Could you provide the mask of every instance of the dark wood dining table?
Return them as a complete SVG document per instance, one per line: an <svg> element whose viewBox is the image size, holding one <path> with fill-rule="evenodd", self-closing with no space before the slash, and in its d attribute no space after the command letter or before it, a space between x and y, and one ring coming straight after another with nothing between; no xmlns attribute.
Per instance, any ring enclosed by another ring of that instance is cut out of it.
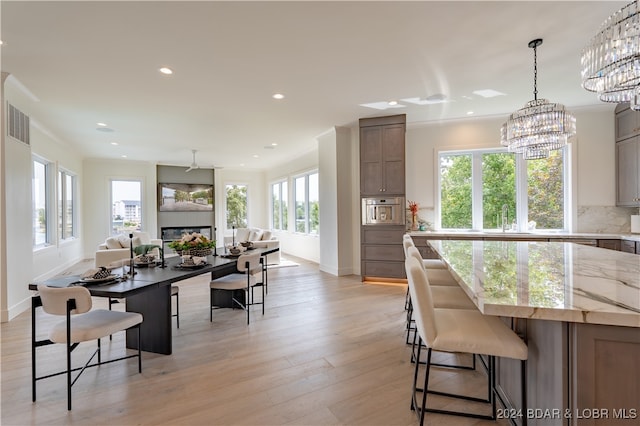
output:
<svg viewBox="0 0 640 426"><path fill-rule="evenodd" d="M116 280L106 283L84 284L89 290L92 296L116 298L126 298L126 310L130 312L137 312L142 314L144 319L140 329L142 338L142 351L171 355L172 349L171 299L171 284L207 273L211 274L211 280L237 272L237 256L207 256L207 264L201 267L185 268L180 268L180 257L170 257L165 259L165 267L156 266L150 267L136 267L134 276L124 280ZM79 284L80 276L76 275L50 279L42 282L29 284L29 290L37 290L37 286L41 284L53 287L65 287ZM137 349L137 332L127 332L127 347ZM277 252L279 248L267 249L257 249L265 259L269 254ZM114 268L113 273L119 272Z"/></svg>

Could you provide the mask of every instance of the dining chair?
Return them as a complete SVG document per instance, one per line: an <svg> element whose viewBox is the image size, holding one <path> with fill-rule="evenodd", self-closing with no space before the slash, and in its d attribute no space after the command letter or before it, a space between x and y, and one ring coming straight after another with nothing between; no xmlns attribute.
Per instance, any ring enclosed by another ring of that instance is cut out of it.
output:
<svg viewBox="0 0 640 426"><path fill-rule="evenodd" d="M246 311L247 315L247 324L250 324L250 307L253 305L262 305L262 313L264 316L265 284L265 269L264 260L259 252L254 253L243 254L238 257L236 269L237 273L224 276L211 281L210 284L210 321L213 321L213 310L220 308L214 305L214 292L221 290L231 292L232 305L237 306ZM254 293L255 287L260 287L262 292L260 302L256 302ZM244 296L242 299L240 295Z"/></svg>
<svg viewBox="0 0 640 426"><path fill-rule="evenodd" d="M92 299L89 291L85 287L79 286L57 288L38 285L38 293L32 297L32 401L36 402L36 381L64 374L67 376L67 408L71 411L72 403L71 389L86 368L102 365L116 361L138 357L138 372L141 373L141 340L140 325L143 321L142 315L134 312L111 311L103 309L92 310ZM136 328L137 332L137 353L103 361L101 355L101 338L108 336L117 332ZM66 370L38 377L36 365L37 348L53 344L66 344ZM46 314L64 316L65 320L57 323L49 330L48 339L37 340L37 327L36 323L38 316L36 310L41 307ZM82 367L72 368L72 360L71 355L80 343L97 339L97 348ZM72 372L80 370L73 380ZM97 354L97 363L92 361Z"/></svg>
<svg viewBox="0 0 640 426"><path fill-rule="evenodd" d="M526 379L526 361L528 357L528 348L519 336L497 317L485 315L476 310L440 309L435 307L432 289L424 269L413 256L404 261L414 308L418 341L417 359L420 359L423 343L427 350L423 385L421 389L417 386L421 363L416 361L412 386L411 409L416 411L421 426L424 422L426 412L496 420L496 400L499 396L495 387L495 357L502 357L521 360L521 384L522 400L520 410L525 414L527 410ZM433 351L478 354L487 356L489 360L489 368L487 376L487 398L482 398L439 391L429 388L429 381L431 373ZM447 397L491 404L491 415L474 412L439 409L427 407L427 394L432 394ZM422 394L420 405L417 399L418 392ZM526 425L526 415L522 421Z"/></svg>

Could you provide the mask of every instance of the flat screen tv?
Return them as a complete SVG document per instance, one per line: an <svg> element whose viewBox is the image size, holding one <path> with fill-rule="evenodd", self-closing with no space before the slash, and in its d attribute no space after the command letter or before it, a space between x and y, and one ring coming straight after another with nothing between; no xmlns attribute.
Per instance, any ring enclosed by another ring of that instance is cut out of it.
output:
<svg viewBox="0 0 640 426"><path fill-rule="evenodd" d="M161 183L159 182L158 200L160 212L194 212L213 211L214 187L210 184Z"/></svg>

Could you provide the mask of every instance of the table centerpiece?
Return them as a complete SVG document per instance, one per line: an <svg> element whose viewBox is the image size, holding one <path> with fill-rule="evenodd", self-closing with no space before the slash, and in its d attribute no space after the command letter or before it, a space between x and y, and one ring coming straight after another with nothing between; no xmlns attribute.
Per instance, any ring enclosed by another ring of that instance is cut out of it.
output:
<svg viewBox="0 0 640 426"><path fill-rule="evenodd" d="M189 234L185 234L178 240L168 243L168 246L177 252L181 256L189 255L193 256L202 257L212 254L212 248L216 248L216 240L211 240L202 234L195 232Z"/></svg>

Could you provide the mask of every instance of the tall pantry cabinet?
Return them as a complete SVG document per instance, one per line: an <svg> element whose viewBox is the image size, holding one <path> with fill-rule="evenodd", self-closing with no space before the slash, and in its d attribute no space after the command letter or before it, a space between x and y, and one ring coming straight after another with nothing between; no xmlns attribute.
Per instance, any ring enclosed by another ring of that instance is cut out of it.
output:
<svg viewBox="0 0 640 426"><path fill-rule="evenodd" d="M405 144L406 114L390 116L360 119L360 191L361 199L373 197L378 198L405 197ZM402 244L402 236L405 231L405 225L366 225L361 222L361 273L363 280L388 279L401 279L406 277L404 266L404 252Z"/></svg>

